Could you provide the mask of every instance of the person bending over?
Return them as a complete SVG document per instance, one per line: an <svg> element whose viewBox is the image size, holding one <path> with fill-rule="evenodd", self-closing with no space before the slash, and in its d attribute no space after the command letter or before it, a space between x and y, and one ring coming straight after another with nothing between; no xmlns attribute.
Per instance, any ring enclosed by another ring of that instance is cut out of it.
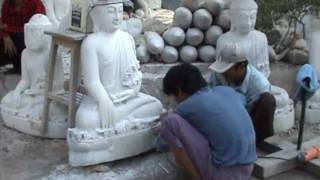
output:
<svg viewBox="0 0 320 180"><path fill-rule="evenodd" d="M161 136L167 143L174 154L177 161L189 172L193 179L212 180L230 180L234 179L241 180L247 180L250 178L254 162L257 158L255 140L255 134L251 119L242 102L239 95L232 88L223 86L218 86L212 89L208 87L206 82L197 68L189 64L181 64L171 68L165 76L163 80L163 92L168 95L173 95L178 103L175 112L169 114L161 119L162 124L161 129Z"/></svg>

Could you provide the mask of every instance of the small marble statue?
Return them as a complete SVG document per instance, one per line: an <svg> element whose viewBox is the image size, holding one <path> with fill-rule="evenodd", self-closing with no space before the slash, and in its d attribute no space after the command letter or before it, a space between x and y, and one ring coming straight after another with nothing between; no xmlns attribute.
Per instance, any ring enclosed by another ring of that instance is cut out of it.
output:
<svg viewBox="0 0 320 180"><path fill-rule="evenodd" d="M22 75L20 81L14 90L9 92L1 101L1 113L5 124L8 126L28 134L39 136L42 136L41 131L41 117L43 112L44 92L47 85L47 69L49 58L49 52L51 41L50 36L44 34L44 31L54 28L52 24L46 16L41 14L35 14L25 26L25 39L26 49L23 51L21 59L22 65ZM66 108L59 104L52 103L50 108L48 133L44 136L52 138L65 138L68 126L67 121ZM54 92L61 92L63 85L63 79L61 76L57 76L54 85ZM58 71L61 69L61 63L57 63L56 74L62 74Z"/></svg>
<svg viewBox="0 0 320 180"><path fill-rule="evenodd" d="M94 33L88 36L84 41L81 48L81 63L84 82L84 87L88 90L88 95L84 98L79 107L76 114L76 127L69 130L68 136L69 154L69 163L73 166L83 166L106 162L124 158L138 154L149 150L153 147L154 133L154 128L158 127L157 121L163 109L160 101L153 97L139 92L141 87L142 75L139 69L139 63L136 58L135 45L133 38L127 33L120 30L123 13L123 5L121 0L116 0L104 1L104 5L100 5L98 0L92 0L89 2L96 6L92 10L90 14L94 25Z"/></svg>
<svg viewBox="0 0 320 180"><path fill-rule="evenodd" d="M57 27L61 25L59 24L65 20L62 19L67 16L70 11L71 7L71 0L42 0L43 3L46 8L46 13L49 19L53 24L53 25Z"/></svg>
<svg viewBox="0 0 320 180"><path fill-rule="evenodd" d="M280 37L278 41L273 46L269 46L269 52L270 60L273 61L279 61L285 57L291 64L302 65L306 63L308 63L308 49L306 41L303 38L303 33L298 32L294 32L294 27L292 27L289 23L287 16L283 16L273 21L273 28L279 33Z"/></svg>
<svg viewBox="0 0 320 180"><path fill-rule="evenodd" d="M270 71L268 49L269 51L266 35L263 33L254 29L256 24L257 12L258 7L255 1L251 0L239 0L235 1L232 1L230 9L231 19L231 27L230 31L220 36L217 42L217 57L219 57L223 47L227 44L234 43L238 44L247 51L246 53L248 61L268 78L270 75ZM272 86L272 94L275 95L277 105L277 109L275 113L275 119L274 121L276 125L279 121L290 124L289 126L284 125L283 127L293 126L294 120L293 103L290 99L286 91L278 87ZM275 127L275 131L279 128Z"/></svg>
<svg viewBox="0 0 320 180"><path fill-rule="evenodd" d="M287 55L290 50L293 39L293 30L289 24L289 23L286 16L284 16L280 18L273 21L273 26L274 30L279 33L280 38L276 40L277 41L272 44L274 45L269 45L269 57L271 62L276 62L281 60Z"/></svg>

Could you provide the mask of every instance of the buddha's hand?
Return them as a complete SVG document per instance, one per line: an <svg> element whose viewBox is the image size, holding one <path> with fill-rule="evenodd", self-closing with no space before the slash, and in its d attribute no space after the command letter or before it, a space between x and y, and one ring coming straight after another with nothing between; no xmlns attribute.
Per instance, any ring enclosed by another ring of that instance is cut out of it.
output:
<svg viewBox="0 0 320 180"><path fill-rule="evenodd" d="M13 94L13 102L15 107L18 108L20 107L21 101L21 92L19 91L14 91Z"/></svg>
<svg viewBox="0 0 320 180"><path fill-rule="evenodd" d="M10 36L6 36L3 38L4 44L4 50L5 54L8 54L10 58L11 57L12 57L17 54L17 50L15 45L13 41Z"/></svg>
<svg viewBox="0 0 320 180"><path fill-rule="evenodd" d="M105 97L107 98L103 98L99 99L99 111L101 122L101 129L103 129L110 128L113 124L114 114L115 108L113 103L110 99L109 97Z"/></svg>
<svg viewBox="0 0 320 180"><path fill-rule="evenodd" d="M126 90L116 95L115 100L114 98L114 103L119 103L131 98L132 96L133 98L136 94L134 90L135 89L128 89L130 90Z"/></svg>

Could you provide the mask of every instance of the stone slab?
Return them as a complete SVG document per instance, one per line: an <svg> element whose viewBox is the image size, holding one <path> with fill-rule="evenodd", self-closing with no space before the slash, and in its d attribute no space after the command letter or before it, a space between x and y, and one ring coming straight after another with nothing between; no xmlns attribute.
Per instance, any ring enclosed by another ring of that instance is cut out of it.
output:
<svg viewBox="0 0 320 180"><path fill-rule="evenodd" d="M296 145L289 141L283 139L277 135L275 135L270 137L266 139L265 138L265 142L266 142L275 146L278 147L283 150L286 149L290 149L296 146Z"/></svg>
<svg viewBox="0 0 320 180"><path fill-rule="evenodd" d="M306 170L306 171L310 173L318 178L320 178L320 159L315 159L311 161L302 166L301 167Z"/></svg>
<svg viewBox="0 0 320 180"><path fill-rule="evenodd" d="M255 165L253 174L259 178L267 178L284 172L292 169L296 167L297 166L296 157L299 152L304 151L309 149L313 146L320 146L320 138L316 138L314 139L309 141L302 144L302 146L301 151L296 151L296 147L292 147L266 156L267 158L259 158L256 162ZM272 157L276 157L285 159L287 160L273 159L266 159Z"/></svg>

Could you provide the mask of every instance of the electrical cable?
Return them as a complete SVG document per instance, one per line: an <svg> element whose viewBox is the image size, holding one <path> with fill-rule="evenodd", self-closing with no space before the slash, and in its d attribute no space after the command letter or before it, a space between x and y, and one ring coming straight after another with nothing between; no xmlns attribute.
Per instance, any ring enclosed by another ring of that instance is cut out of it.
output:
<svg viewBox="0 0 320 180"><path fill-rule="evenodd" d="M258 158L265 159L274 159L286 161L291 161L291 159L282 158L280 157L266 156L258 156Z"/></svg>

